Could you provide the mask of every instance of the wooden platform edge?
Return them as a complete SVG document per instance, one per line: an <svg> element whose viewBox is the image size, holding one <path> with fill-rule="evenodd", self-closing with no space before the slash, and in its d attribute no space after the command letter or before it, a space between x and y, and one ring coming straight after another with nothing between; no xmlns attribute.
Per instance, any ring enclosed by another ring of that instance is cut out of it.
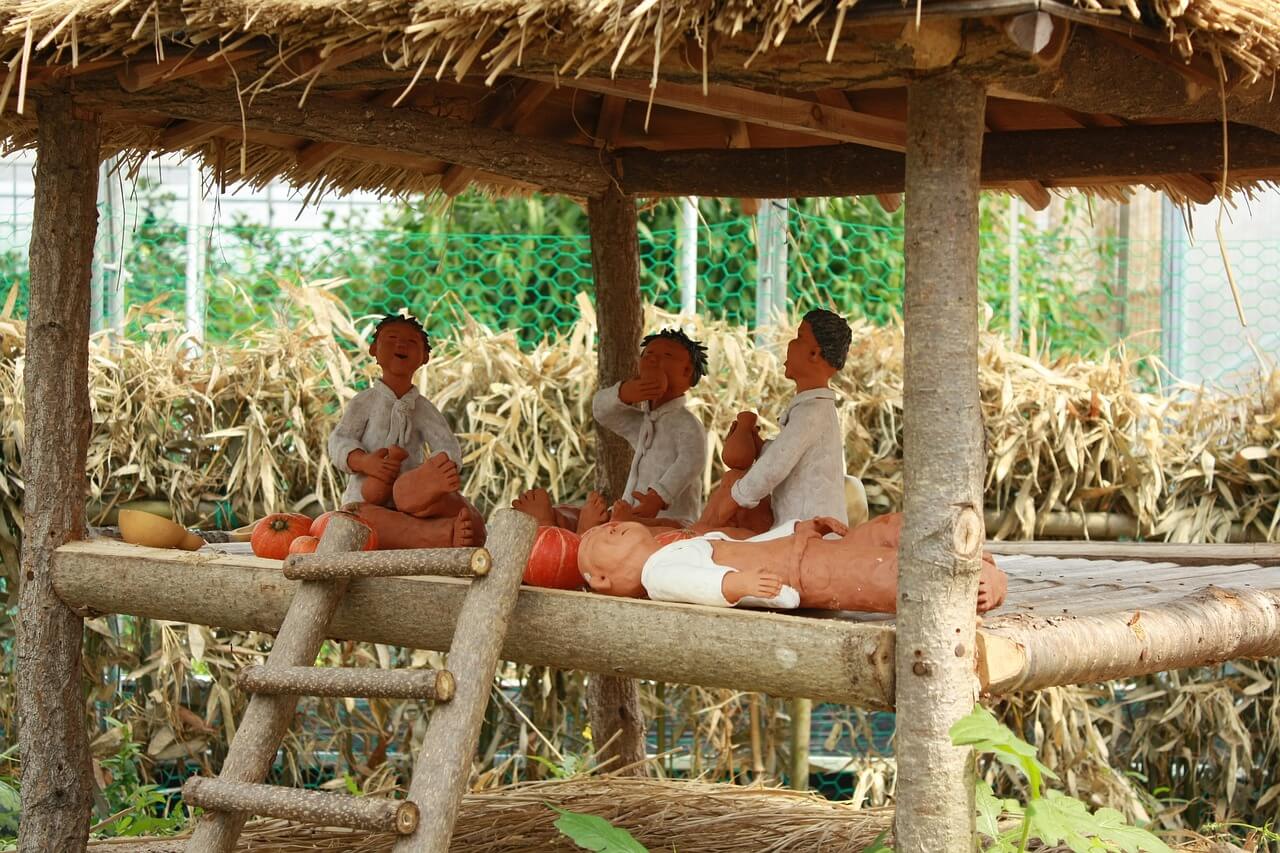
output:
<svg viewBox="0 0 1280 853"><path fill-rule="evenodd" d="M1228 565L1248 563L1264 566L1280 566L1280 543L1204 544L1190 544L1151 542L1111 542L1068 540L1040 540L1036 541L989 541L984 549L993 555L1054 557L1072 559L1158 562L1185 565Z"/></svg>
<svg viewBox="0 0 1280 853"><path fill-rule="evenodd" d="M506 660L621 676L762 692L777 696L803 697L873 708L893 706L894 630L890 625L608 597L595 594L522 587L500 655ZM298 583L284 578L278 562L239 557L146 549L114 542L96 541L71 543L54 554L54 590L70 606L85 615L112 613L246 630L277 631ZM444 578L368 578L353 580L328 630L332 638L447 651L469 582Z"/></svg>

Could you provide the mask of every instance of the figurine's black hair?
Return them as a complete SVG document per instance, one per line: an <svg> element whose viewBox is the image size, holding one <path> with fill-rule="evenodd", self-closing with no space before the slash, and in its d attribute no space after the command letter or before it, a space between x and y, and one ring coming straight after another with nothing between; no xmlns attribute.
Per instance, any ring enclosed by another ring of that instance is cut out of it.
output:
<svg viewBox="0 0 1280 853"><path fill-rule="evenodd" d="M851 330L847 322L839 315L824 309L813 309L806 313L803 318L808 324L819 346L822 355L829 365L838 370L842 369L846 361L851 339Z"/></svg>
<svg viewBox="0 0 1280 853"><path fill-rule="evenodd" d="M432 353L430 340L421 322L410 314L388 313L377 324L373 333L373 340L376 341L379 333L383 328L396 323L402 323L410 325L421 334L426 354Z"/></svg>
<svg viewBox="0 0 1280 853"><path fill-rule="evenodd" d="M677 342L688 351L692 367L691 386L696 386L700 380L706 373L708 364L705 345L692 339L681 330L668 328L644 337L642 341L642 349L654 340L665 339Z"/></svg>

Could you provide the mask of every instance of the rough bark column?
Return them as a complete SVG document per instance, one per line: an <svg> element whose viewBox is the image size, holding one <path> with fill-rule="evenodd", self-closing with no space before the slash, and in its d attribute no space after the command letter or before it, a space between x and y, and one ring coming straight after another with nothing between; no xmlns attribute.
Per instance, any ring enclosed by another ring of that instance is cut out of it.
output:
<svg viewBox="0 0 1280 853"><path fill-rule="evenodd" d="M588 201L589 224L599 332L598 383L602 388L634 375L638 364L638 348L643 329L643 314L639 284L639 255L636 202L613 186L602 196ZM613 759L606 769L616 769L642 760L645 756L645 726L639 706L637 682L592 674L588 682L588 701L593 743L599 748L609 742L608 748L596 754L599 761ZM623 439L597 426L598 451L596 485L611 500L622 499L633 451ZM644 768L636 767L634 773L642 773Z"/></svg>
<svg viewBox="0 0 1280 853"><path fill-rule="evenodd" d="M979 176L985 100L982 86L949 73L909 83L906 170L904 429L904 525L901 541L896 656L897 755L898 775L894 848L901 853L935 853L973 850L974 816L971 751L950 746L949 728L972 709L979 693L974 664L976 594L984 531L982 509L984 456L977 367L977 280Z"/></svg>
<svg viewBox="0 0 1280 853"><path fill-rule="evenodd" d="M57 598L51 583L51 557L56 547L85 535L86 453L91 424L87 370L92 258L97 221L96 202L100 131L96 116L80 112L65 93L43 97L40 101L32 240L30 247L30 296L25 367L24 530L22 545L17 677L19 732L22 761L20 852L85 850L91 805L90 770L81 664L82 620Z"/></svg>

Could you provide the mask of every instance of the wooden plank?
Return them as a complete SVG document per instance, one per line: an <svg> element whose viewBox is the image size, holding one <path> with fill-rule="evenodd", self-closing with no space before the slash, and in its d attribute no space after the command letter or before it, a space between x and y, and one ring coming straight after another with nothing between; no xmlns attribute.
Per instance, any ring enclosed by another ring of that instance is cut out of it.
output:
<svg viewBox="0 0 1280 853"><path fill-rule="evenodd" d="M138 92L161 83L167 83L212 72L221 73L229 63L232 65L260 54L258 49L239 49L216 54L190 54L180 57L158 61L128 62L125 67L117 72L118 84L127 92Z"/></svg>
<svg viewBox="0 0 1280 853"><path fill-rule="evenodd" d="M274 817L323 826L338 826L377 832L391 832L403 835L413 832L419 824L420 810L414 803L374 797L358 797L342 794L286 788L271 785L236 782L220 779L196 776L188 778L181 791L186 803L214 811L232 811ZM193 840L188 849L204 852Z"/></svg>
<svg viewBox="0 0 1280 853"><path fill-rule="evenodd" d="M993 554L1044 556L1091 560L1131 560L1151 562L1163 562L1193 566L1225 566L1237 563L1251 563L1263 566L1280 566L1280 543L1216 544L1199 544L1057 541L1037 541L1033 542L988 542L985 549Z"/></svg>
<svg viewBox="0 0 1280 853"><path fill-rule="evenodd" d="M501 650L505 660L630 677L700 684L885 708L892 695L893 629L882 625L865 625L834 618L811 618L732 608L713 608L625 599L586 593L525 587L521 589ZM56 594L81 613L125 613L144 617L269 632L278 630L299 583L283 578L277 561L200 552L164 551L99 540L68 545L54 554L52 577ZM376 578L353 581L329 626L329 637L444 651L449 648L468 581L430 578Z"/></svg>
<svg viewBox="0 0 1280 853"><path fill-rule="evenodd" d="M498 129L514 129L518 131L522 123L533 115L555 88L552 84L538 81L524 81L511 101L497 107L483 116L476 123L482 126ZM440 182L440 189L452 198L462 192L475 178L480 170L452 163L445 171Z"/></svg>
<svg viewBox="0 0 1280 853"><path fill-rule="evenodd" d="M370 698L395 698L449 701L456 690L456 681L450 671L413 669L389 670L372 668L299 666L294 667L254 665L242 670L237 679L237 686L245 692L280 695Z"/></svg>
<svg viewBox="0 0 1280 853"><path fill-rule="evenodd" d="M289 555L284 564L284 573L287 578L298 580L315 580L340 578L406 576L477 577L488 573L492 565L491 553L484 548L461 547L456 548L407 549L308 555L302 554Z"/></svg>
<svg viewBox="0 0 1280 853"><path fill-rule="evenodd" d="M537 79L584 91L677 108L697 113L742 121L900 152L905 149L905 126L903 122L835 106L824 105L799 98L720 84L710 85L705 95L699 86L660 82L652 89L648 82L625 79L537 77Z"/></svg>
<svg viewBox="0 0 1280 853"><path fill-rule="evenodd" d="M898 153L851 145L790 150L694 151L664 153L629 151L618 155L624 191L639 195L750 195L754 197L789 197L876 194L902 191L905 161ZM1219 123L1064 130L990 132L983 141L983 187L1004 187L1015 181L1034 179L1047 185L1067 186L1099 179L1118 184L1145 183L1187 173L1215 176L1220 172L1223 129ZM1280 135L1249 126L1229 125L1232 171L1280 170Z"/></svg>
<svg viewBox="0 0 1280 853"><path fill-rule="evenodd" d="M608 94L601 96L599 112L595 128L596 145L607 148L612 148L620 130L627 105L626 99Z"/></svg>
<svg viewBox="0 0 1280 853"><path fill-rule="evenodd" d="M174 150L197 146L219 134L222 128L218 125L197 121L179 121L164 130L158 139L157 144L165 150Z"/></svg>

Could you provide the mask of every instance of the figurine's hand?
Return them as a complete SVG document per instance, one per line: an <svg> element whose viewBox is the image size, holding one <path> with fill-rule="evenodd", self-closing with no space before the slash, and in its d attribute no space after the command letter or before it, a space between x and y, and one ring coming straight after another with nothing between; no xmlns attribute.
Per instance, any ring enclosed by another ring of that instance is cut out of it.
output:
<svg viewBox="0 0 1280 853"><path fill-rule="evenodd" d="M722 593L729 604L736 604L745 596L764 598L773 598L780 592L783 582L780 576L767 572L747 572L735 571L726 573L722 581Z"/></svg>
<svg viewBox="0 0 1280 853"><path fill-rule="evenodd" d="M630 405L634 405L647 400L652 401L658 399L666 390L665 375L660 373L654 374L643 374L625 382L619 387L619 400Z"/></svg>
<svg viewBox="0 0 1280 853"><path fill-rule="evenodd" d="M797 522L795 532L797 536L801 536L819 538L831 533L842 537L848 534L849 526L832 517L817 517L809 520Z"/></svg>
<svg viewBox="0 0 1280 853"><path fill-rule="evenodd" d="M402 461L408 456L402 449L394 447L382 448L366 455L362 461L364 465L363 472L369 476L388 482L392 481L399 475Z"/></svg>
<svg viewBox="0 0 1280 853"><path fill-rule="evenodd" d="M659 512L667 508L667 504L655 490L651 489L643 493L637 491L632 493L633 503L633 516L644 518L656 518Z"/></svg>
<svg viewBox="0 0 1280 853"><path fill-rule="evenodd" d="M721 487L714 492L702 515L692 529L700 535L710 530L725 527L734 516L741 508L732 497L731 489Z"/></svg>

